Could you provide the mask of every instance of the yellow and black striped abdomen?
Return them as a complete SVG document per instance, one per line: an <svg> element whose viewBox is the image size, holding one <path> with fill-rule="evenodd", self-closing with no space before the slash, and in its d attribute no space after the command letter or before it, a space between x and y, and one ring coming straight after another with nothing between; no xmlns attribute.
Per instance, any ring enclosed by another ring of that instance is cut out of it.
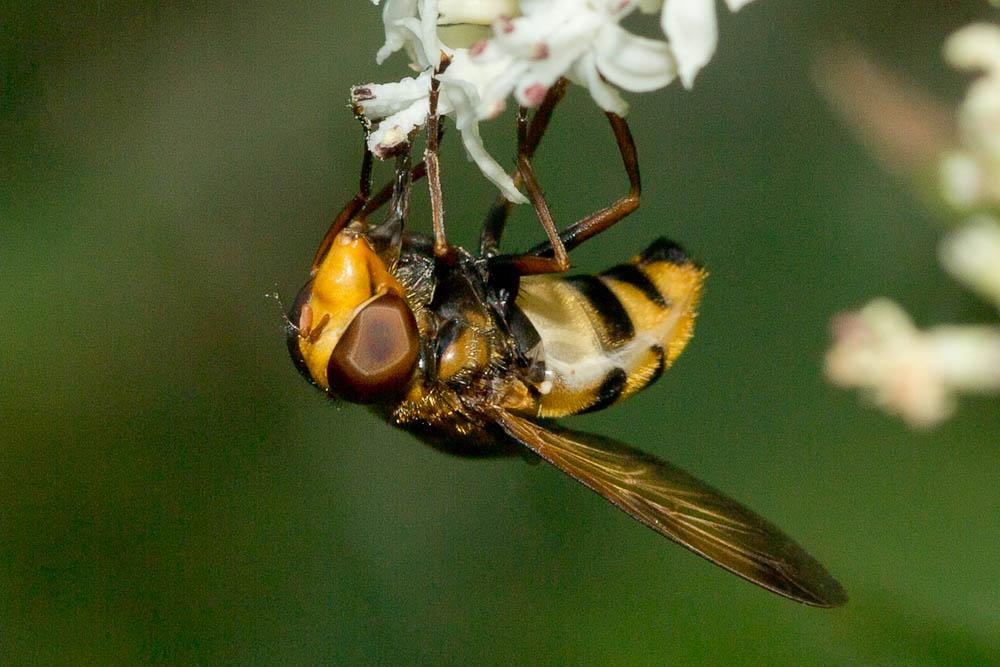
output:
<svg viewBox="0 0 1000 667"><path fill-rule="evenodd" d="M704 270L695 264L673 243L660 238L638 256L601 274L566 277L540 276L523 278L517 303L541 335L547 372L539 408L539 417L557 417L602 409L628 397L649 385L676 359L690 338L705 275Z"/></svg>

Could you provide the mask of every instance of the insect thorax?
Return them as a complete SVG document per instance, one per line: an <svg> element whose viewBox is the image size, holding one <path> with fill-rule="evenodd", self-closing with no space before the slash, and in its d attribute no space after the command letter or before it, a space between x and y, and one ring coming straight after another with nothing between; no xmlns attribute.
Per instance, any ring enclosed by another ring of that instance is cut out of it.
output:
<svg viewBox="0 0 1000 667"><path fill-rule="evenodd" d="M415 377L407 393L399 400L378 410L390 422L436 440L452 438L468 442L478 439L490 440L486 421L481 417L483 405L499 405L528 414L537 413L538 393L526 380L529 373L517 360L523 357L502 310L497 307L477 261L457 248L455 260L444 264L435 260L429 243L422 236L406 235L399 259L391 272L405 288L407 301L416 318L422 341L421 357Z"/></svg>

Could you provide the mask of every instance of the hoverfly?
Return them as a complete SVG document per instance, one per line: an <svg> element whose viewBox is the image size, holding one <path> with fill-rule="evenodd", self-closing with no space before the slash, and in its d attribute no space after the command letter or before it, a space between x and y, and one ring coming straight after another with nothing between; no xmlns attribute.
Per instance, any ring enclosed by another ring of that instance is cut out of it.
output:
<svg viewBox="0 0 1000 667"><path fill-rule="evenodd" d="M633 259L596 275L561 276L569 267L567 252L621 220L638 207L640 187L636 148L625 120L607 113L630 184L627 196L558 232L536 179L531 160L567 83L555 84L531 118L524 108L517 115L518 153L514 181L524 186L548 240L523 254L502 254L497 248L511 205L501 198L492 207L483 226L478 256L446 242L437 153L440 141L436 82L432 82L425 160L411 168L408 145L397 154L394 180L376 194L371 191L372 154L365 148L359 192L333 221L313 260L310 277L288 314L288 348L300 373L329 396L369 405L379 416L443 451L466 456L488 456L529 450L657 532L754 584L810 606L834 607L847 601L843 589L815 559L768 521L676 467L610 439L558 427L550 419L603 409L649 386L672 364L690 338L705 272L677 246L661 238ZM412 181L426 176L430 184L433 232L431 238L405 229ZM382 223L369 224L368 217L387 202L389 211Z"/></svg>

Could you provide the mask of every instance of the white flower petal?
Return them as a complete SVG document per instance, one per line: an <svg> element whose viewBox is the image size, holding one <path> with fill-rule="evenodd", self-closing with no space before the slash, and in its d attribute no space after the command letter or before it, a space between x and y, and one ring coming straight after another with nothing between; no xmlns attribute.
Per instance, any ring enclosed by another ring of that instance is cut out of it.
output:
<svg viewBox="0 0 1000 667"><path fill-rule="evenodd" d="M663 41L650 39L633 35L616 24L607 24L601 28L601 32L595 43L596 59L597 68L609 81L622 88L633 92L646 92L664 87L677 76L676 65L669 46Z"/></svg>
<svg viewBox="0 0 1000 667"><path fill-rule="evenodd" d="M492 118L500 114L505 107L505 100L509 96L520 79L531 65L525 61L513 61L507 67L490 81L482 91L478 111L478 117L482 119Z"/></svg>
<svg viewBox="0 0 1000 667"><path fill-rule="evenodd" d="M522 75L514 91L515 97L520 105L530 107L536 107L540 104L548 90L572 65L579 58L585 53L588 47L588 42L581 40L576 44L552 51L547 57L533 61Z"/></svg>
<svg viewBox="0 0 1000 667"><path fill-rule="evenodd" d="M391 54L404 47L406 36L399 30L398 21L416 16L417 8L417 0L388 0L383 9L383 22L385 26L385 43L378 51L376 57L377 64L382 64Z"/></svg>
<svg viewBox="0 0 1000 667"><path fill-rule="evenodd" d="M990 218L984 216L976 219L945 237L940 246L940 259L943 266L954 276L996 304L1000 306L1000 224Z"/></svg>
<svg viewBox="0 0 1000 667"><path fill-rule="evenodd" d="M484 145L479 133L477 112L478 97L473 85L453 81L449 82L442 81L442 88L454 105L456 127L459 131L466 150L485 176L497 186L508 200L514 203L526 203L527 199L518 191L509 175L489 154Z"/></svg>
<svg viewBox="0 0 1000 667"><path fill-rule="evenodd" d="M942 381L955 389L968 392L992 392L1000 390L1000 328L987 326L940 326L928 331L927 338L930 354L936 370Z"/></svg>
<svg viewBox="0 0 1000 667"><path fill-rule="evenodd" d="M945 43L944 54L947 61L954 67L961 69L980 69L995 73L1000 71L1000 25L980 23L967 26L952 34Z"/></svg>
<svg viewBox="0 0 1000 667"><path fill-rule="evenodd" d="M594 102L605 111L614 113L620 116L625 116L628 112L629 106L616 89L603 79L597 69L594 53L587 53L576 62L572 71L568 73L570 79L575 83L587 87Z"/></svg>
<svg viewBox="0 0 1000 667"><path fill-rule="evenodd" d="M519 0L520 13L524 15L537 15L545 11L555 10L563 14L577 13L588 4L586 0Z"/></svg>
<svg viewBox="0 0 1000 667"><path fill-rule="evenodd" d="M515 16L518 12L518 5L517 0L439 0L439 13L438 24L452 24L459 23L483 25L488 25L502 16Z"/></svg>
<svg viewBox="0 0 1000 667"><path fill-rule="evenodd" d="M553 16L525 16L512 19L504 17L495 22L493 26L494 35L492 41L505 52L509 55L529 60L537 58L540 45L547 45L553 34L559 34L559 25L565 22L565 17Z"/></svg>
<svg viewBox="0 0 1000 667"><path fill-rule="evenodd" d="M941 160L939 166L939 178L943 195L949 204L960 209L968 209L982 201L986 189L984 184L985 176L982 166L973 156L965 152L955 152L945 155Z"/></svg>
<svg viewBox="0 0 1000 667"><path fill-rule="evenodd" d="M352 102L360 106L368 120L377 121L412 105L415 101L428 98L431 77L429 72L425 72L417 77L407 77L397 82L382 84L366 84L352 88Z"/></svg>
<svg viewBox="0 0 1000 667"><path fill-rule="evenodd" d="M437 0L421 0L420 4L421 38L420 42L428 65L435 69L440 65L441 45L437 37L437 21L438 15Z"/></svg>
<svg viewBox="0 0 1000 667"><path fill-rule="evenodd" d="M549 23L550 27L549 33L544 42L550 52L546 57L567 60L576 58L574 54L581 54L594 47L595 41L599 39L601 28L606 25L616 25L618 19L613 19L606 15L591 11L572 16L567 20L556 23L556 31L551 28L556 19Z"/></svg>
<svg viewBox="0 0 1000 667"><path fill-rule="evenodd" d="M409 106L383 119L375 130L368 136L368 147L380 159L390 156L394 148L407 141L412 132L426 123L428 116L428 103L425 98L414 102Z"/></svg>
<svg viewBox="0 0 1000 667"><path fill-rule="evenodd" d="M718 39L718 30L714 4L715 0L665 0L661 21L663 30L669 40L675 56L679 75L684 86L690 90L697 74L704 65L708 63L715 51Z"/></svg>
<svg viewBox="0 0 1000 667"><path fill-rule="evenodd" d="M996 77L986 76L979 79L969 87L965 100L959 112L959 126L964 144L981 157L994 162L1000 162L1000 134L997 130L1000 125L1000 82ZM995 170L991 175L995 177Z"/></svg>
<svg viewBox="0 0 1000 667"><path fill-rule="evenodd" d="M589 4L603 13L612 17L616 20L620 20L637 9L641 4L640 0L589 0Z"/></svg>
<svg viewBox="0 0 1000 667"><path fill-rule="evenodd" d="M735 12L739 10L753 0L726 0L726 3L731 12Z"/></svg>
<svg viewBox="0 0 1000 667"><path fill-rule="evenodd" d="M491 29L487 26L468 24L440 25L437 32L438 39L449 49L467 49L478 43L488 39L491 34Z"/></svg>

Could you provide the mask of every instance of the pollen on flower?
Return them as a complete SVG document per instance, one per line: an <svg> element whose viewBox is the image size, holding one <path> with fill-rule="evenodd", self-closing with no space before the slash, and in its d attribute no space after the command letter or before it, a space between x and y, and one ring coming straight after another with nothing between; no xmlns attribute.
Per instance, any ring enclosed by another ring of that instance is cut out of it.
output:
<svg viewBox="0 0 1000 667"><path fill-rule="evenodd" d="M397 148L407 140L407 133L402 130L399 126L392 126L385 131L382 135L381 141L375 145L373 151L377 157L382 158L391 156Z"/></svg>
<svg viewBox="0 0 1000 667"><path fill-rule="evenodd" d="M534 49L532 54L534 59L539 60L547 59L550 55L550 51L549 47L546 43L542 42L535 45Z"/></svg>

